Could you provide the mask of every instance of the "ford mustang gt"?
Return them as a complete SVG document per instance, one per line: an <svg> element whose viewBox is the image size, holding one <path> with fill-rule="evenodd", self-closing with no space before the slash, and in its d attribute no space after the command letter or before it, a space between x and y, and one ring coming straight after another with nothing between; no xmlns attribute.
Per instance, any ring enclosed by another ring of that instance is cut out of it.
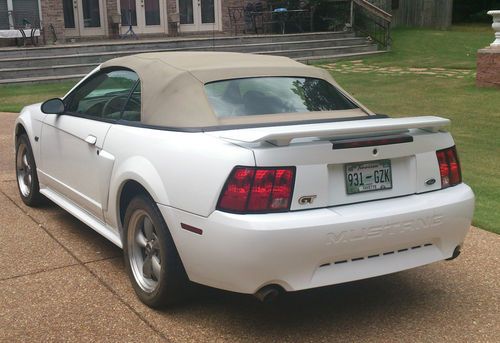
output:
<svg viewBox="0 0 500 343"><path fill-rule="evenodd" d="M432 116L395 118L374 114L342 89L324 69L307 66L284 57L212 52L173 52L140 54L109 60L91 72L63 97L24 107L15 124L16 175L20 195L25 204L34 206L47 197L124 250L125 266L138 297L150 307L161 307L180 300L190 281L226 290L255 295L265 300L280 292L301 290L388 274L458 256L473 215L474 193L463 183L454 139L442 128L450 124L448 119Z"/></svg>

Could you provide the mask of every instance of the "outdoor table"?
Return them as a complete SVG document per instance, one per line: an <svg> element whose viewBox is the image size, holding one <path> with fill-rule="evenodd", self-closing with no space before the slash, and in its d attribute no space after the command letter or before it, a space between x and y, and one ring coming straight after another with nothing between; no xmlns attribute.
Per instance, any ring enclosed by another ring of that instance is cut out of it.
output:
<svg viewBox="0 0 500 343"><path fill-rule="evenodd" d="M34 46L36 41L35 39L40 36L40 29L36 28L24 28L22 29L18 29L0 30L0 39L16 39L16 40L20 38L23 39L23 43L25 44L26 39L30 38Z"/></svg>
<svg viewBox="0 0 500 343"><path fill-rule="evenodd" d="M254 18L258 16L270 16L271 18L276 17L277 22L280 26L280 30L281 34L285 34L286 30L286 24L289 23L294 22L298 29L303 33L303 30L298 23L298 20L303 16L309 12L309 10L305 9L290 10L283 8L280 8L270 11L251 12L252 17ZM255 19L252 19L253 23L255 27Z"/></svg>

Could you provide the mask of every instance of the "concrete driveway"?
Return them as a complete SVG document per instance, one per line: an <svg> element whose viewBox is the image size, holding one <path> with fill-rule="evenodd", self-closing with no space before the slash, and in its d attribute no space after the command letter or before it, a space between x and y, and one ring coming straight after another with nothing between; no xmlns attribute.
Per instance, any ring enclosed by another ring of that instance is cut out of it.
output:
<svg viewBox="0 0 500 343"><path fill-rule="evenodd" d="M0 341L81 341L85 340L132 341L210 342L215 341L244 342L329 342L338 341L499 342L500 335L500 236L472 227L461 256L457 259L382 277L286 295L276 303L269 305L260 304L251 297L198 286L195 298L181 306L163 311L154 311L141 304L135 296L125 273L120 250L52 203L36 210L25 207L18 196L13 169L14 163L11 135L15 114L0 114L0 269Z"/></svg>

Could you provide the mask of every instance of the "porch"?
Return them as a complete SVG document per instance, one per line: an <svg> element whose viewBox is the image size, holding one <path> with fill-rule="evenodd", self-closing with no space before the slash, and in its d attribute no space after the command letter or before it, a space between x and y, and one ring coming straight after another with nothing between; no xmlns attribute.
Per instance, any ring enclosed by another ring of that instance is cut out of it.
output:
<svg viewBox="0 0 500 343"><path fill-rule="evenodd" d="M243 8L242 16L229 18L235 6L225 8L228 15L227 30L195 31L182 31L183 24L176 24L181 30L174 36L167 26L165 33L147 33L139 34L135 28L140 27L138 14L136 25L118 25L116 38L105 36L81 36L62 40L58 38L53 26L45 24L41 31L45 41L49 43L51 33L56 44L36 45L29 44L21 47L8 47L0 48L0 83L32 82L79 78L106 60L135 53L188 50L193 51L226 51L287 56L306 63L313 60L334 59L350 56L359 56L382 52L390 47L390 16L364 0L336 0L329 3L336 6L335 16L328 16L328 12L318 7L299 10L281 9L276 16L272 11ZM28 26L24 24L17 30L25 30Z"/></svg>
<svg viewBox="0 0 500 343"><path fill-rule="evenodd" d="M354 17L359 17L358 25L362 23L367 15L387 29L391 16L365 0L128 0L0 0L0 32L5 32L4 37L21 36L22 44L55 44L124 38L141 39L198 35L202 34L223 35L293 33L339 31L350 29L354 24ZM0 46L6 44L5 40L0 40Z"/></svg>
<svg viewBox="0 0 500 343"><path fill-rule="evenodd" d="M277 34L201 37L186 37L116 41L91 42L23 48L6 48L0 49L0 84L25 82L56 81L64 79L75 79L80 78L101 63L112 58L143 52L174 51L217 51L240 52L287 56L306 63L315 60L333 59L351 56L362 56L368 54L382 53L376 44L365 36L357 36L353 31L342 31L340 32L305 33L281 35Z"/></svg>

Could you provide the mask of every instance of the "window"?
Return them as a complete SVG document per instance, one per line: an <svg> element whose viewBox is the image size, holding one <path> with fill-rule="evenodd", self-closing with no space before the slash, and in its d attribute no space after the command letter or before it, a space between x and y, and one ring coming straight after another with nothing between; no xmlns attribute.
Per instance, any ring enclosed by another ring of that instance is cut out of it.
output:
<svg viewBox="0 0 500 343"><path fill-rule="evenodd" d="M140 87L137 74L129 70L114 70L112 71L99 73L91 78L70 94L66 101L66 111L73 113L102 119L115 120L123 119L128 120L139 121L141 106Z"/></svg>
<svg viewBox="0 0 500 343"><path fill-rule="evenodd" d="M205 85L205 89L210 103L217 117L228 117L284 113L343 110L358 108L331 84L322 79L299 77L256 77L212 82Z"/></svg>

